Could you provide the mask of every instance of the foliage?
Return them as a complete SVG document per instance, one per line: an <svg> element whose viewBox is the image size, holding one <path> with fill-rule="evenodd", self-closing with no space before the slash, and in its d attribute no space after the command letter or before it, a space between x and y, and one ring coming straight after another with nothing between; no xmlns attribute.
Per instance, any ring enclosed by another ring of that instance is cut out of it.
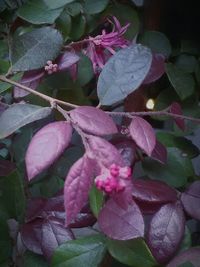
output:
<svg viewBox="0 0 200 267"><path fill-rule="evenodd" d="M165 34L150 27L140 20L148 9L144 1L136 0L115 1L109 0L22 0L2 0L0 4L0 234L0 266L104 267L111 266L153 267L160 266L199 266L200 258L200 239L196 238L200 219L200 182L194 159L200 155L199 148L193 143L192 136L198 128L200 114L199 103L200 69L199 57L200 51L190 42L180 39L178 44L172 44Z"/></svg>

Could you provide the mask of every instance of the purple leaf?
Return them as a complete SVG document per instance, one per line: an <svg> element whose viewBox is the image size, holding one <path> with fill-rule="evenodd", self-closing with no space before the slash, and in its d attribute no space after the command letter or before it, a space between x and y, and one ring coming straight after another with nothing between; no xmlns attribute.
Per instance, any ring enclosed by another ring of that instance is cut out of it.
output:
<svg viewBox="0 0 200 267"><path fill-rule="evenodd" d="M163 182L154 180L134 179L136 180L133 180L133 187L132 196L137 200L143 202L147 202L151 204L160 204L177 201L177 194L175 190L168 185Z"/></svg>
<svg viewBox="0 0 200 267"><path fill-rule="evenodd" d="M200 220L200 181L195 181L195 182L191 184L189 188L183 193L182 192L181 199L182 203L186 212L192 217L198 220Z"/></svg>
<svg viewBox="0 0 200 267"><path fill-rule="evenodd" d="M74 122L78 124L80 128L89 133L96 135L107 135L114 134L118 132L117 128L112 118L103 111L94 107L87 106L83 106L75 109L70 112L70 115Z"/></svg>
<svg viewBox="0 0 200 267"><path fill-rule="evenodd" d="M165 72L165 57L161 54L153 54L153 56L151 66L149 71L144 81L143 80L143 84L148 84L154 82L160 78Z"/></svg>
<svg viewBox="0 0 200 267"><path fill-rule="evenodd" d="M155 213L161 208L163 204L158 203L158 204L153 203L155 204L153 204L149 202L145 202L137 200L134 197L134 199L136 203L139 207L142 213L142 214L147 215L151 215Z"/></svg>
<svg viewBox="0 0 200 267"><path fill-rule="evenodd" d="M71 139L72 132L72 128L70 124L64 121L60 121L58 122L54 122L47 125L37 132L32 139L28 147L25 158L26 165L28 177L29 181L30 180L37 175L50 166L63 152L68 146Z"/></svg>
<svg viewBox="0 0 200 267"><path fill-rule="evenodd" d="M78 160L70 169L68 175L67 175L64 187L64 202L66 213L66 225L69 225L76 217L82 208L87 202L89 191L91 187L92 183L93 173L94 172L93 161L86 156L84 156Z"/></svg>
<svg viewBox="0 0 200 267"><path fill-rule="evenodd" d="M45 219L43 218L38 218L30 222L23 225L21 231L22 240L27 248L34 253L43 255L49 260L51 257L54 251L58 246L67 241L73 239L73 235L71 231L70 230L65 228L62 222L62 221L55 217L51 216Z"/></svg>
<svg viewBox="0 0 200 267"><path fill-rule="evenodd" d="M113 239L122 240L127 240L144 236L144 223L142 215L139 208L138 207L134 201L129 206L127 210L122 209L121 207L117 205L115 201L113 199L109 199L103 208L100 212L98 219L99 225L102 231L109 237Z"/></svg>
<svg viewBox="0 0 200 267"><path fill-rule="evenodd" d="M161 163L166 164L167 162L167 150L165 146L163 144L156 140L156 144L154 149L151 155L151 159L152 158L160 162Z"/></svg>
<svg viewBox="0 0 200 267"><path fill-rule="evenodd" d="M175 102L170 106L170 113L179 115L183 115L181 107L179 103ZM183 131L185 130L185 123L184 119L180 118L174 118L174 120L177 126Z"/></svg>
<svg viewBox="0 0 200 267"><path fill-rule="evenodd" d="M130 134L132 138L138 146L139 147L149 156L151 156L156 144L156 139L154 131L152 127L147 121L142 118L135 116L133 118L129 128L130 128Z"/></svg>
<svg viewBox="0 0 200 267"><path fill-rule="evenodd" d="M37 88L40 83L42 79L45 74L45 72L44 71L40 69L41 70L34 70L25 72L20 81L18 82L21 84L25 86L29 87L34 90ZM15 86L14 89L14 97L17 98L21 98L26 96L30 94L30 93L24 90L17 86Z"/></svg>
<svg viewBox="0 0 200 267"><path fill-rule="evenodd" d="M72 228L81 228L91 226L93 226L96 221L96 219L92 213L86 212L82 212L78 213L78 214L73 222L69 224L69 227Z"/></svg>
<svg viewBox="0 0 200 267"><path fill-rule="evenodd" d="M132 180L126 180L128 181L124 181L125 185L125 190L121 191L123 192L116 193L112 195L112 199L117 203L117 205L123 209L127 209L130 203L131 204L133 200L132 198L132 194L133 188Z"/></svg>
<svg viewBox="0 0 200 267"><path fill-rule="evenodd" d="M194 247L182 252L173 259L167 266L168 267L176 267L186 262L191 262L194 266L195 267L199 267L200 259L200 248L196 248Z"/></svg>
<svg viewBox="0 0 200 267"><path fill-rule="evenodd" d="M74 53L70 52L67 52L63 53L60 57L59 56L57 60L58 68L59 71L63 71L67 69L73 65L74 64L78 62L80 58L79 57L79 56Z"/></svg>
<svg viewBox="0 0 200 267"><path fill-rule="evenodd" d="M14 163L7 160L1 160L0 158L0 177L2 176L6 176L10 174L16 167Z"/></svg>
<svg viewBox="0 0 200 267"><path fill-rule="evenodd" d="M148 244L151 251L154 256L159 263L165 263L174 255L178 248L183 237L185 226L185 220L183 210L179 203L174 203L172 204L167 204L161 207L161 209L156 213L152 219L148 233Z"/></svg>

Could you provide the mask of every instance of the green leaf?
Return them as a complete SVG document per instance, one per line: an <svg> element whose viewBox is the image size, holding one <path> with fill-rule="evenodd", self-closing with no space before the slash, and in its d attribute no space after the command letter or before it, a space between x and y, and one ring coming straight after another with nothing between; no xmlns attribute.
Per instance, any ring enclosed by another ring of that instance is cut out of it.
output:
<svg viewBox="0 0 200 267"><path fill-rule="evenodd" d="M4 138L15 132L18 129L25 125L30 123L31 122L39 120L48 116L51 114L52 109L49 107L41 108L43 107L33 105L25 104L12 104L8 109L4 111L0 117L0 139Z"/></svg>
<svg viewBox="0 0 200 267"><path fill-rule="evenodd" d="M168 157L167 164L164 165L149 158L145 158L142 163L142 166L145 173L152 179L160 180L165 182L171 186L176 188L180 187L185 186L187 182L187 178L192 175L193 175L193 169L191 161L188 158L182 157L180 151L175 148L168 148Z"/></svg>
<svg viewBox="0 0 200 267"><path fill-rule="evenodd" d="M13 87L13 85L5 82L0 81L0 94L4 93L6 91L12 87ZM14 81L18 81L22 76L22 73L18 73L16 74L12 77L13 82Z"/></svg>
<svg viewBox="0 0 200 267"><path fill-rule="evenodd" d="M51 9L55 9L65 6L65 5L73 2L76 0L55 0L57 1L53 0L44 0L45 4Z"/></svg>
<svg viewBox="0 0 200 267"><path fill-rule="evenodd" d="M77 40L81 38L84 34L86 29L86 20L84 16L83 15L79 15L79 16L72 18L72 25L70 34L70 38L73 40Z"/></svg>
<svg viewBox="0 0 200 267"><path fill-rule="evenodd" d="M126 241L108 240L108 249L111 255L120 262L133 267L152 267L157 266L157 264L148 247L143 239L133 239L135 240Z"/></svg>
<svg viewBox="0 0 200 267"><path fill-rule="evenodd" d="M91 190L90 191L89 195L90 207L92 211L96 218L98 217L99 212L103 205L104 201L104 197L103 193L96 188L96 186L93 186Z"/></svg>
<svg viewBox="0 0 200 267"><path fill-rule="evenodd" d="M1 217L0 215L0 266L5 266L1 263L6 260L10 257L11 257L11 253L12 249L11 240L9 234L9 230L6 221L3 221ZM0 199L1 201L1 196Z"/></svg>
<svg viewBox="0 0 200 267"><path fill-rule="evenodd" d="M82 9L82 5L80 3L76 2L73 3L69 4L68 4L65 9L68 14L73 17L77 16L81 13Z"/></svg>
<svg viewBox="0 0 200 267"><path fill-rule="evenodd" d="M194 79L192 75L188 73L186 73L182 70L177 67L171 63L167 63L169 64L166 64L166 72L171 83L174 88L181 99L183 100L190 96L194 93L195 87L195 83Z"/></svg>
<svg viewBox="0 0 200 267"><path fill-rule="evenodd" d="M64 40L67 40L69 38L69 34L71 30L71 16L65 11L64 10L56 21L56 24L58 29L62 34L64 38Z"/></svg>
<svg viewBox="0 0 200 267"><path fill-rule="evenodd" d="M146 31L140 38L139 40L142 44L147 46L147 47L151 48L154 53L158 53L162 54L167 57L169 57L171 53L171 47L170 43L168 39L163 33L155 31Z"/></svg>
<svg viewBox="0 0 200 267"><path fill-rule="evenodd" d="M48 263L39 255L37 255L29 251L27 251L23 256L22 267L48 267Z"/></svg>
<svg viewBox="0 0 200 267"><path fill-rule="evenodd" d="M63 41L61 34L56 30L52 28L48 27L43 27L24 34L20 36L15 37L12 42L12 52L11 57L13 66L12 67L12 71L24 71L36 69L40 68L44 66L48 60L53 60L58 54L61 48Z"/></svg>
<svg viewBox="0 0 200 267"><path fill-rule="evenodd" d="M190 262L188 261L180 265L177 266L179 267L194 267L194 265Z"/></svg>
<svg viewBox="0 0 200 267"><path fill-rule="evenodd" d="M27 2L22 6L18 9L17 14L19 17L33 24L44 24L48 23L49 24L53 24L57 17L59 16L63 9L62 8L50 10L48 6L41 0L30 0Z"/></svg>
<svg viewBox="0 0 200 267"><path fill-rule="evenodd" d="M82 54L78 63L78 67L77 80L80 84L82 86L86 85L93 77L94 75L92 64L90 60L87 56L83 55Z"/></svg>
<svg viewBox="0 0 200 267"><path fill-rule="evenodd" d="M84 6L82 7L84 7L84 11L88 14L97 14L101 12L105 9L109 2L109 0L85 0Z"/></svg>
<svg viewBox="0 0 200 267"><path fill-rule="evenodd" d="M197 59L194 56L185 54L182 54L176 58L175 65L179 68L185 72L192 73L194 72L198 63Z"/></svg>
<svg viewBox="0 0 200 267"><path fill-rule="evenodd" d="M3 207L6 211L5 215L9 218L15 218L20 221L22 222L25 212L25 205L26 205L25 201L25 197L23 185L21 178L18 173L19 172L15 171L8 176L1 179L0 182L0 189L1 187L0 194L0 202L2 206L1 211Z"/></svg>
<svg viewBox="0 0 200 267"><path fill-rule="evenodd" d="M188 249L192 246L192 242L191 233L188 227L186 225L185 230L185 231L183 239L180 245L179 252L180 250L180 252Z"/></svg>
<svg viewBox="0 0 200 267"><path fill-rule="evenodd" d="M89 236L67 242L59 247L55 252L52 261L51 267L98 267L103 258L105 254L106 249L105 245L105 241L103 237L99 235L92 235L94 236Z"/></svg>

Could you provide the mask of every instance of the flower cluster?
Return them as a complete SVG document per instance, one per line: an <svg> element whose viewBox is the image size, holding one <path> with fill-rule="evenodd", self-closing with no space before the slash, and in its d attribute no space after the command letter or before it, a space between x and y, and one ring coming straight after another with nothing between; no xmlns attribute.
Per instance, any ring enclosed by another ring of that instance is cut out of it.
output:
<svg viewBox="0 0 200 267"><path fill-rule="evenodd" d="M110 33L106 33L105 28L103 31L102 29L102 34L95 37L89 37L89 43L85 52L85 53L90 59L92 61L93 67L94 72L97 73L102 69L105 63L109 57L115 53L115 49L118 48L123 48L128 46L129 42L129 41L124 38L123 36L127 30L130 24L129 23L122 27L116 17L113 17L113 22L109 20L109 22L113 24L113 29Z"/></svg>
<svg viewBox="0 0 200 267"><path fill-rule="evenodd" d="M115 164L112 164L109 169L105 168L100 175L95 178L95 184L98 189L105 192L105 193L110 194L120 192L124 190L126 185L125 180L130 179L131 175L131 168L126 166L127 167L121 167Z"/></svg>
<svg viewBox="0 0 200 267"><path fill-rule="evenodd" d="M45 68L45 72L46 70L48 74L51 74L58 71L58 65L57 64L53 64L52 61L48 60L47 62L47 66L46 64L44 68Z"/></svg>

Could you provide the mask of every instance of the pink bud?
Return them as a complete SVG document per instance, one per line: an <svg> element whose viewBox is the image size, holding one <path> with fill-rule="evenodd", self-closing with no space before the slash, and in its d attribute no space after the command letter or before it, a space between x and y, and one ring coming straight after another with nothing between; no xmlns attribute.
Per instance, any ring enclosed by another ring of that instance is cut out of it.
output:
<svg viewBox="0 0 200 267"><path fill-rule="evenodd" d="M120 177L125 179L130 178L131 174L131 168L127 166L125 167L120 168L119 173L119 175Z"/></svg>
<svg viewBox="0 0 200 267"><path fill-rule="evenodd" d="M47 63L48 65L52 64L52 61L48 60Z"/></svg>

